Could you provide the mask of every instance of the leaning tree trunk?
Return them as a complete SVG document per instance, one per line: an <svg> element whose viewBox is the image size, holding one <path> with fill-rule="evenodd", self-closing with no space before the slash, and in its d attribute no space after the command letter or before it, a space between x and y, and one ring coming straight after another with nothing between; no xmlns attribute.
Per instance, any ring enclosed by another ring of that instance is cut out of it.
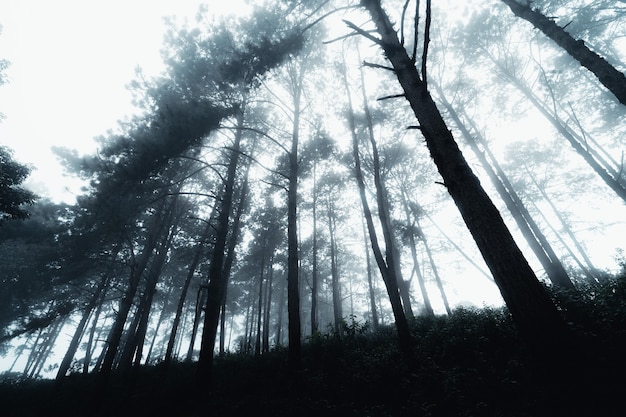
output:
<svg viewBox="0 0 626 417"><path fill-rule="evenodd" d="M106 384L112 370L115 359L117 355L126 322L139 286L140 280L156 247L158 239L163 230L164 225L160 218L165 206L165 201L156 214L155 214L146 239L146 244L143 248L139 261L131 266L128 286L120 303L114 322L107 339L107 344L100 369L101 384Z"/></svg>
<svg viewBox="0 0 626 417"><path fill-rule="evenodd" d="M209 282L207 290L207 301L205 307L204 327L202 333L200 353L198 364L198 377L201 384L206 385L210 384L213 364L213 354L219 322L219 314L226 290L227 277L223 274L226 246L230 222L230 216L232 208L235 181L240 155L240 147L243 131L243 123L244 117L243 110L240 110L237 116L237 129L225 180L214 245L213 254L209 270Z"/></svg>
<svg viewBox="0 0 626 417"><path fill-rule="evenodd" d="M620 175L616 175L615 169L602 164L602 160L597 160L584 144L585 142L567 128L555 112L553 115L541 102L530 87L521 80L517 78L500 63L493 59L492 61L512 83L535 107L554 127L572 146L575 150L616 194L626 203L626 184Z"/></svg>
<svg viewBox="0 0 626 417"><path fill-rule="evenodd" d="M475 155L479 160L500 196L505 203L524 237L542 265L548 277L553 284L565 289L574 289L574 286L560 260L519 197L501 168L489 150L485 140L478 135L477 141L472 135L450 103L446 99L443 91L440 86L436 84L436 89L441 97L441 101ZM487 155L480 150L478 143L482 143ZM491 157L494 164L493 168L486 155Z"/></svg>
<svg viewBox="0 0 626 417"><path fill-rule="evenodd" d="M367 278L368 284L368 289L370 309L371 315L372 327L375 332L379 326L379 322L378 313L376 305L376 297L372 277L372 268L370 255L370 251L368 245L368 241L365 221L362 217L362 230L364 242L364 247L366 259Z"/></svg>
<svg viewBox="0 0 626 417"><path fill-rule="evenodd" d="M592 72L605 87L614 94L617 99L626 106L626 76L609 63L599 55L588 48L582 40L576 40L562 27L536 9L534 11L530 6L530 2L524 4L520 3L516 0L502 0L512 11L517 16L531 23L534 27L538 29L555 42L583 66Z"/></svg>
<svg viewBox="0 0 626 417"><path fill-rule="evenodd" d="M82 317L76 328L73 336L67 349L56 376L56 381L58 382L62 381L70 367L75 354L78 349L80 341L83 335L88 322L102 294L108 286L110 278L108 274L101 278L100 282L85 309Z"/></svg>
<svg viewBox="0 0 626 417"><path fill-rule="evenodd" d="M383 256L378 239L371 210L367 201L365 183L361 166L358 139L356 132L356 126L354 112L346 73L345 66L342 73L349 108L347 113L348 117L349 128L352 140L352 150L355 167L354 171L359 191L359 194L366 223L370 238L371 247L378 267L384 282L391 305L398 334L398 340L399 346L406 358L410 361L412 357L412 348L413 344L407 318L402 304L395 267L393 252L393 246L386 246L387 254L387 259ZM390 239L384 239L387 245Z"/></svg>
<svg viewBox="0 0 626 417"><path fill-rule="evenodd" d="M167 369L171 362L173 354L178 331L188 290L205 248L206 242L211 232L210 223L207 223L200 240L195 249L194 257L188 269L187 275L182 287L175 314L163 362L163 368Z"/></svg>
<svg viewBox="0 0 626 417"><path fill-rule="evenodd" d="M381 38L376 38L351 24L354 29L378 43L393 66L393 70L418 121L427 146L448 191L458 208L481 253L492 273L509 310L521 333L534 346L548 345L566 333L566 326L563 319L521 252L497 209L486 193L465 159L440 113L414 63L400 42L389 18L377 0L361 0L361 5L367 9ZM422 62L423 71L426 65Z"/></svg>
<svg viewBox="0 0 626 417"><path fill-rule="evenodd" d="M178 213L175 221L173 218L176 203L176 199L172 201L168 215L165 219L161 219L164 223L169 224L167 235L163 236L155 255L152 260L146 276L144 291L136 311L133 321L127 331L127 336L125 345L120 356L118 368L124 372L129 372L134 360L137 356L141 357L154 296L156 292L156 286L159 279L174 237L177 229L177 224L182 214L182 210Z"/></svg>

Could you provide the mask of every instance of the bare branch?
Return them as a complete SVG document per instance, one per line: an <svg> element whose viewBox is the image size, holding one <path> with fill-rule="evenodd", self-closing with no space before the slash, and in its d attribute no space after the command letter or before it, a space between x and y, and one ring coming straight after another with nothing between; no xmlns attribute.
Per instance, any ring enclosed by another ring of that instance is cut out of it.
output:
<svg viewBox="0 0 626 417"><path fill-rule="evenodd" d="M406 11L408 7L410 0L406 0L403 7L401 17L401 24L400 31L401 35L400 40L401 45L404 45L405 40L404 35L404 23L405 19Z"/></svg>
<svg viewBox="0 0 626 417"><path fill-rule="evenodd" d="M237 150L230 148L230 150L234 151L256 163L259 166L265 170L271 173L281 176L286 179L290 178L285 174L267 167L264 165L254 157L240 150Z"/></svg>
<svg viewBox="0 0 626 417"><path fill-rule="evenodd" d="M358 26L351 22L347 20L343 19L342 21L349 27L359 34L365 37L378 45L382 46L382 41L374 36L373 36L369 33L372 31L366 31L358 27Z"/></svg>
<svg viewBox="0 0 626 417"><path fill-rule="evenodd" d="M417 46L419 35L419 11L420 1L418 0L416 2L415 14L414 19L414 31L413 48L411 56L411 60L414 64L416 62Z"/></svg>
<svg viewBox="0 0 626 417"><path fill-rule="evenodd" d="M422 66L422 72L423 86L424 90L427 90L427 58L430 39L431 16L432 12L431 7L431 0L426 0L426 18L425 25L423 47L421 68Z"/></svg>
<svg viewBox="0 0 626 417"><path fill-rule="evenodd" d="M347 39L354 36L360 35L360 33L354 32L326 41L324 41L323 44L329 44L346 39ZM367 31L370 32L374 32L373 30L371 31Z"/></svg>
<svg viewBox="0 0 626 417"><path fill-rule="evenodd" d="M285 153L289 153L291 151L288 149L274 138L266 133L258 129L249 127L241 127L237 129L239 129L247 131L250 131L270 140L272 142L281 148ZM232 129L236 129L238 128L234 128Z"/></svg>
<svg viewBox="0 0 626 417"><path fill-rule="evenodd" d="M376 68L377 69L382 69L390 71L395 73L395 69L394 68L378 64L372 63L365 61L363 61L362 65L366 67Z"/></svg>
<svg viewBox="0 0 626 417"><path fill-rule="evenodd" d="M275 183L261 179L260 181L268 185L280 188L286 192L288 192L288 188L283 185L276 183Z"/></svg>
<svg viewBox="0 0 626 417"><path fill-rule="evenodd" d="M377 97L377 101L382 101L384 100L398 98L405 97L405 95L403 92L402 94L398 94L386 96L378 98Z"/></svg>
<svg viewBox="0 0 626 417"><path fill-rule="evenodd" d="M308 30L329 16L339 11L354 9L359 7L361 7L357 5L353 5L351 6L347 6L341 7L334 9L315 20L311 23L304 27L301 31L304 32ZM326 4L329 2L327 1L326 1L315 10L310 16L314 14Z"/></svg>
<svg viewBox="0 0 626 417"><path fill-rule="evenodd" d="M180 158L183 159L188 159L204 164L205 168L208 168L215 172L222 182L226 182L226 180L222 174L214 167L212 165L193 157L186 155L181 155Z"/></svg>

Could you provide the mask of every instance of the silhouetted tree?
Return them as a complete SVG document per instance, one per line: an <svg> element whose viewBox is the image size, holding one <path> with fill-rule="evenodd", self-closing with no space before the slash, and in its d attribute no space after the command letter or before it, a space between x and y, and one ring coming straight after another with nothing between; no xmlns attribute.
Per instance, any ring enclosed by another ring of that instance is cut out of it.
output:
<svg viewBox="0 0 626 417"><path fill-rule="evenodd" d="M28 213L24 208L25 205L32 205L38 197L32 192L20 186L30 173L30 169L26 166L14 160L12 150L5 146L0 146L0 225L2 225L2 221L8 219L23 219L27 217Z"/></svg>
<svg viewBox="0 0 626 417"><path fill-rule="evenodd" d="M361 5L369 12L380 39L349 22L350 27L382 48L403 90L403 95L407 100L420 124L418 128L424 137L433 159L443 179L443 183L452 197L493 275L503 297L521 333L535 346L549 345L565 335L566 326L562 318L522 254L497 210L462 155L428 90L427 71L427 44L429 40L429 23L425 25L424 48L420 75L415 64L415 54L411 57L401 43L389 18L378 0L362 0ZM428 14L425 21L430 22Z"/></svg>

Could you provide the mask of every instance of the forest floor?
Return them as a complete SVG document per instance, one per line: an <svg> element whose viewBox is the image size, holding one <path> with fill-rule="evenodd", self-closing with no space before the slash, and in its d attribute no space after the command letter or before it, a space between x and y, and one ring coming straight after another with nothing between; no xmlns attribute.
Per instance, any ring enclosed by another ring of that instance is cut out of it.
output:
<svg viewBox="0 0 626 417"><path fill-rule="evenodd" d="M211 389L197 389L194 364L173 364L166 373L160 366L143 367L132 377L114 374L105 390L99 387L97 375L71 375L59 384L49 380L23 380L6 377L0 383L0 415L5 417L48 416L154 417L249 416L342 416L416 416L539 417L624 416L626 411L626 279L621 279L580 294L555 295L556 300L573 329L572 348L569 352L557 351L531 352L518 337L505 309L458 309L449 317L420 317L411 324L415 340L415 362L409 367L397 348L393 328L385 327L373 332L361 323L349 320L342 338L332 334L310 338L303 346L302 370L294 374L287 369L287 350L280 348L258 357L242 353L217 357Z"/></svg>

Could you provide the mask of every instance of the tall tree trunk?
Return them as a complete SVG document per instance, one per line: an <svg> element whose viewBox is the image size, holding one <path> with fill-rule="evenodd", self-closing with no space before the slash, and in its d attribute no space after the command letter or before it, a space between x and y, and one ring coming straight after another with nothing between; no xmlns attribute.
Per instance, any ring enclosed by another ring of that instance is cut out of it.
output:
<svg viewBox="0 0 626 417"><path fill-rule="evenodd" d="M427 89L427 85L420 76L413 62L400 42L388 17L377 0L361 0L361 5L367 9L381 38L375 40L383 49L387 58L391 63L405 96L420 124L419 128L424 136L427 146L448 191L455 202L467 226L492 273L513 318L524 337L534 346L550 346L563 340L567 330L565 322L519 249L498 211L467 163ZM373 38L353 25L355 29Z"/></svg>
<svg viewBox="0 0 626 417"><path fill-rule="evenodd" d="M424 247L429 260L430 265L438 288L445 308L448 315L452 314L451 308L448 301L443 285L443 283L439 274L438 269L433 257L431 249L426 237L422 232L422 242L424 243ZM416 220L417 227L421 230L419 223L419 219Z"/></svg>
<svg viewBox="0 0 626 417"><path fill-rule="evenodd" d="M133 262L129 276L129 281L123 297L120 302L116 317L107 339L107 343L100 368L101 384L106 384L111 373L121 340L123 333L124 327L133 304L134 299L139 286L140 280L157 244L158 239L162 233L164 225L160 218L165 206L165 199L159 210L153 217L146 241L138 262Z"/></svg>
<svg viewBox="0 0 626 417"><path fill-rule="evenodd" d="M297 218L297 204L299 165L298 157L299 137L300 133L301 99L303 91L304 71L301 67L298 74L293 74L294 79L292 88L293 102L293 123L291 148L289 154L289 177L287 205L288 217L288 228L287 232L288 244L287 287L289 344L288 349L288 356L289 368L293 371L299 370L301 366L301 331L300 308L299 273Z"/></svg>
<svg viewBox="0 0 626 417"><path fill-rule="evenodd" d="M225 179L224 190L219 214L212 259L209 269L209 282L207 292L207 301L205 307L204 327L202 335L198 371L199 383L206 385L210 384L213 362L213 354L219 322L219 313L226 290L227 277L223 273L227 239L230 223L230 215L232 210L234 189L240 154L240 146L243 132L244 114L242 109L237 113L237 128Z"/></svg>
<svg viewBox="0 0 626 417"><path fill-rule="evenodd" d="M95 291L91 297L89 302L83 311L83 315L75 330L74 334L58 370L56 377L57 382L59 382L65 377L78 348L88 322L93 312L101 298L101 294L105 291L111 278L106 274L101 279Z"/></svg>
<svg viewBox="0 0 626 417"><path fill-rule="evenodd" d="M366 91L366 86L362 67L360 67L360 74L362 97L362 102L367 126L368 138L372 148L374 183L376 190L376 198L378 210L378 215L380 222L386 249L386 263L390 274L395 277L403 304L405 315L410 318L414 317L411 304L408 283L404 282L401 271L399 251L395 239L389 211L388 196L382 177L379 154L375 137L373 119L369 108ZM344 79L347 89L348 81Z"/></svg>
<svg viewBox="0 0 626 417"><path fill-rule="evenodd" d="M534 27L538 29L555 42L584 67L591 71L606 88L613 93L618 100L624 105L626 105L626 76L609 63L599 55L588 48L582 40L576 40L562 27L536 9L533 10L530 6L530 2L526 3L521 3L516 0L502 0L512 11L515 15L531 23Z"/></svg>
<svg viewBox="0 0 626 417"><path fill-rule="evenodd" d="M211 228L210 223L207 223L199 241L195 249L194 256L188 270L187 275L182 287L169 338L163 362L164 369L168 368L171 362L181 318L183 311L185 302L190 285L203 253L206 243L211 232Z"/></svg>
<svg viewBox="0 0 626 417"><path fill-rule="evenodd" d="M176 209L177 201L176 196L170 203L170 208L166 217L161 219L165 224L169 224L167 233L163 238L150 265L145 281L144 293L135 313L135 317L127 331L127 336L125 345L120 358L119 365L120 369L125 372L130 370L134 358L135 362L140 361L142 353L150 315L153 299L156 292L156 286L159 279L169 251L178 228L178 224L184 211Z"/></svg>
<svg viewBox="0 0 626 417"><path fill-rule="evenodd" d="M273 279L273 270L274 254L272 253L269 263L267 290L266 291L266 297L264 313L263 326L263 352L269 352L269 327L272 297L273 288L272 290Z"/></svg>
<svg viewBox="0 0 626 417"><path fill-rule="evenodd" d="M504 201L519 229L543 267L549 279L555 285L567 289L574 289L573 284L560 260L519 197L506 175L491 153L486 142L474 128L475 139L452 106L447 100L440 86L435 85L444 106L461 132L465 140L481 163L503 201ZM479 143L483 145L484 153L479 149ZM492 163L487 159L488 155Z"/></svg>
<svg viewBox="0 0 626 417"><path fill-rule="evenodd" d="M35 359L32 364L30 372L28 376L30 378L35 378L40 376L44 366L50 355L55 345L55 343L62 329L67 321L68 316L63 316L56 319L56 321L47 328L47 331L44 335L43 339L36 347Z"/></svg>
<svg viewBox="0 0 626 417"><path fill-rule="evenodd" d="M335 231L336 226L334 209L332 200L328 197L327 202L327 207L328 227L330 242L331 274L331 279L333 308L334 328L336 335L343 336L343 324L342 326L343 314L341 288L339 280L339 275L337 261L337 249Z"/></svg>
<svg viewBox="0 0 626 417"><path fill-rule="evenodd" d="M364 241L364 247L366 258L367 277L368 285L368 290L370 306L370 310L373 330L376 331L379 326L379 320L377 308L376 303L376 297L372 277L372 270L370 253L370 249L368 244L368 240L366 226L364 218L362 216L362 229Z"/></svg>
<svg viewBox="0 0 626 417"><path fill-rule="evenodd" d="M311 334L312 336L319 332L318 315L318 264L317 260L318 254L317 227L317 174L316 169L317 165L317 161L313 161L313 203L312 212L313 218L313 228L312 235L313 233L312 264L312 279L311 308L311 315L310 319L311 323Z"/></svg>
<svg viewBox="0 0 626 417"><path fill-rule="evenodd" d="M224 356L225 352L225 334L226 318L226 314L228 291L227 287L226 292L221 308L220 316L219 345L219 354Z"/></svg>
<svg viewBox="0 0 626 417"><path fill-rule="evenodd" d="M224 265L222 273L225 287L222 302L220 318L220 345L219 349L220 354L224 354L225 319L227 300L228 286L232 268L236 255L236 248L239 241L239 236L241 228L241 221L244 211L248 208L249 175L251 163L247 160L239 192L239 199L236 211L233 218ZM256 139L251 147L253 150L256 146Z"/></svg>
<svg viewBox="0 0 626 417"><path fill-rule="evenodd" d="M574 149L585 161L616 194L626 203L626 184L620 175L610 166L603 166L583 144L582 138L570 130L561 120L556 113L552 114L535 94L527 84L513 74L505 67L494 58L490 57L492 61L521 93L532 103L535 107L570 144Z"/></svg>
<svg viewBox="0 0 626 417"><path fill-rule="evenodd" d="M259 277L258 298L257 326L256 327L255 353L256 356L260 356L261 352L261 336L262 330L263 306L263 283L264 279L265 259L265 253L263 253Z"/></svg>
<svg viewBox="0 0 626 417"><path fill-rule="evenodd" d="M91 327L85 349L85 357L83 363L83 368L82 373L86 375L89 373L89 367L91 362L92 356L96 348L94 345L94 340L97 340L96 333L100 328L99 333L101 333L104 323L100 323L99 319L101 314L104 303L104 299L106 295L106 291L102 291L101 298L97 302L97 306L93 316Z"/></svg>
<svg viewBox="0 0 626 417"><path fill-rule="evenodd" d="M414 231L410 229L408 233L410 247L413 263L413 270L415 271L424 303L424 307L428 316L434 316L434 312L426 289L424 277L421 271L417 255L417 250ZM408 226L415 227L414 223L411 219L411 215L408 203L408 197L403 186L401 189L401 194L402 202L405 214L405 219Z"/></svg>
<svg viewBox="0 0 626 417"><path fill-rule="evenodd" d="M531 180L535 185L548 205L550 206L553 212L558 219L564 232L568 235L585 262L586 266L579 262L578 261L580 267L590 280L596 280L599 278L595 273L597 270L589 258L586 251L570 227L568 223L554 204L544 188L538 182L526 165L524 167ZM577 259L571 251L570 252L575 259Z"/></svg>
<svg viewBox="0 0 626 417"><path fill-rule="evenodd" d="M393 262L393 246L386 246L387 256L386 261L383 255L378 240L377 235L373 221L372 215L366 195L366 190L360 160L359 147L352 101L344 63L344 67L342 73L348 104L348 118L349 128L352 138L352 148L353 158L355 162L355 175L359 191L360 198L375 260L378 266L385 285L392 309L398 334L398 340L400 348L407 359L412 358L412 348L413 344L408 323L399 292L397 275L395 273L395 262ZM390 242L385 238L386 245Z"/></svg>
<svg viewBox="0 0 626 417"><path fill-rule="evenodd" d="M279 299L279 303L277 315L276 332L276 346L283 346L283 335L282 331L283 323L283 319L285 303L285 293L284 295L285 290L284 286L281 286L281 293Z"/></svg>
<svg viewBox="0 0 626 417"><path fill-rule="evenodd" d="M159 335L159 331L168 313L168 307L170 303L170 299L175 286L170 285L167 293L163 302L163 307L160 313L154 330L154 334L151 341L148 351L146 355L145 363L149 364L153 358L155 349L156 341ZM136 360L135 365L140 365Z"/></svg>
<svg viewBox="0 0 626 417"><path fill-rule="evenodd" d="M205 295L206 295L207 285L200 285L196 297L194 320L193 319L192 329L190 333L190 341L187 352L185 361L190 363L193 359L193 353L199 326L200 322L202 318L202 313L206 304Z"/></svg>
<svg viewBox="0 0 626 417"><path fill-rule="evenodd" d="M439 232L463 257L465 259L479 272L487 279L491 282L495 284L493 277L479 265L477 264L475 260L456 243L455 240L445 233L445 231L433 220L431 216L420 207L420 211L424 213L424 215L430 222Z"/></svg>

